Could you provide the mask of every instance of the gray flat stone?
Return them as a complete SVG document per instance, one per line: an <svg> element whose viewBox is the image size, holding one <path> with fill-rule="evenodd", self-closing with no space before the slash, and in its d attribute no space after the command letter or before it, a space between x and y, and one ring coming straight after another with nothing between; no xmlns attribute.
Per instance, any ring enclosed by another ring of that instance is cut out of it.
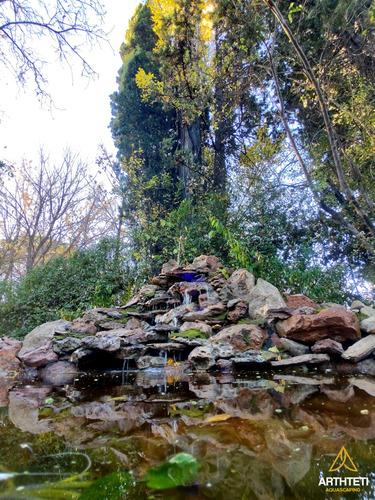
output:
<svg viewBox="0 0 375 500"><path fill-rule="evenodd" d="M372 354L375 350L375 335L370 335L363 338L348 348L342 355L342 359L348 360L352 362L356 362L366 358Z"/></svg>
<svg viewBox="0 0 375 500"><path fill-rule="evenodd" d="M277 367L289 366L299 364L315 364L322 363L330 361L329 355L325 354L304 354L306 355L297 356L287 359L276 361L272 361L271 364L272 366Z"/></svg>

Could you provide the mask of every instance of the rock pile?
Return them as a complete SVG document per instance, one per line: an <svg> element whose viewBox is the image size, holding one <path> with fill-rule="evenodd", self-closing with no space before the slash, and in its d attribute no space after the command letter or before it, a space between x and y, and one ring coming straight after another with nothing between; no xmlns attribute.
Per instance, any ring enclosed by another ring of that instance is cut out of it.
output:
<svg viewBox="0 0 375 500"><path fill-rule="evenodd" d="M245 269L232 271L224 267L215 256L201 256L182 268L173 259L164 265L160 274L152 279L152 283L146 285L121 308L99 308L87 311L82 317L71 322L61 320L42 325L27 335L23 343L5 337L0 340L0 374L7 377L22 371L28 376L39 376L48 381L65 381L63 374L69 375L80 369L133 369L161 368L180 364L193 370L249 370L269 367L275 369L297 365L326 364L333 361L357 363L375 353L375 310L355 300L350 310L335 304L317 304L303 295L282 295L274 286L262 279L255 280L254 276ZM366 318L359 325L357 313Z"/></svg>

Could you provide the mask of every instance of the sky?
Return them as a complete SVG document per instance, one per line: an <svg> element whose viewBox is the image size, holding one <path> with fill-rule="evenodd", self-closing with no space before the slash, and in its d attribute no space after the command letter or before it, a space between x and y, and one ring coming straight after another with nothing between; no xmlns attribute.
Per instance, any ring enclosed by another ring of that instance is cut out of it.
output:
<svg viewBox="0 0 375 500"><path fill-rule="evenodd" d="M107 12L104 30L109 33L110 44L102 43L86 51L85 56L99 76L89 80L81 76L81 66L74 64L71 70L68 66L62 66L58 61L45 67L44 72L48 79L47 89L53 100L53 106L41 105L34 92L32 83L21 89L10 75L3 72L0 84L0 159L13 163L20 163L22 159L35 160L41 147L56 160L65 148L69 147L80 155L83 160L93 164L98 153L98 147L102 142L110 153L115 154L115 150L109 127L111 116L109 95L117 89L116 78L121 62L119 51L129 22L140 0L102 0Z"/></svg>

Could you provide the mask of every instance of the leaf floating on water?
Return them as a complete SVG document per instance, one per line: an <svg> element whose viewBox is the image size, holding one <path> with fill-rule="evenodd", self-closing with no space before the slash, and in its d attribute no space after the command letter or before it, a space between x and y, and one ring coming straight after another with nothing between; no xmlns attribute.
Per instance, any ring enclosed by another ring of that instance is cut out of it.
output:
<svg viewBox="0 0 375 500"><path fill-rule="evenodd" d="M363 415L368 415L369 414L369 410L365 409L364 409L359 412Z"/></svg>
<svg viewBox="0 0 375 500"><path fill-rule="evenodd" d="M129 472L124 471L122 472L114 472L103 477L94 482L79 496L79 500L117 500L123 497L129 487L133 484L133 480Z"/></svg>
<svg viewBox="0 0 375 500"><path fill-rule="evenodd" d="M163 464L152 468L147 471L145 476L145 480L148 487L161 490L167 489L186 484L192 480L200 469L200 464L192 455L185 453L179 453Z"/></svg>
<svg viewBox="0 0 375 500"><path fill-rule="evenodd" d="M171 358L169 358L167 364L167 366L169 366L174 363L174 360Z"/></svg>
<svg viewBox="0 0 375 500"><path fill-rule="evenodd" d="M205 422L219 422L227 420L232 416L228 414L220 414L211 417L207 417L204 421Z"/></svg>

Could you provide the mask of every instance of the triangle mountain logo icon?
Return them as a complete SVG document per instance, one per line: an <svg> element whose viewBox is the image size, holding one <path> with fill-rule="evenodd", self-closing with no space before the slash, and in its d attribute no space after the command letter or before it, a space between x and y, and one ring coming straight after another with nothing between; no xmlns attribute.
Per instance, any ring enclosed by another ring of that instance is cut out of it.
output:
<svg viewBox="0 0 375 500"><path fill-rule="evenodd" d="M358 472L358 470L350 456L344 446L343 446L338 454L335 459L330 469L329 468L329 472L333 472L338 470L344 467L350 471L354 472Z"/></svg>

